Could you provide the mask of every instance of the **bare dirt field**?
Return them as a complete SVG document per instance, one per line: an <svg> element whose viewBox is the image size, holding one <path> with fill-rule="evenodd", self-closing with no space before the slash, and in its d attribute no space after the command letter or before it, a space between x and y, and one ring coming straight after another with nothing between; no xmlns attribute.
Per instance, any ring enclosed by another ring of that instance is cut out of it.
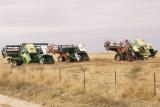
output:
<svg viewBox="0 0 160 107"><path fill-rule="evenodd" d="M90 54L91 59L89 62L71 63L57 63L53 65L45 65L41 66L37 64L31 64L24 66L15 67L11 69L11 65L8 65L1 57L0 62L0 93L6 95L11 96L22 99L28 101L51 107L136 107L147 107L145 106L154 107L159 107L160 99L160 54L155 58L151 58L147 60L143 61L123 62L115 62L113 59L115 54L105 54Z"/></svg>

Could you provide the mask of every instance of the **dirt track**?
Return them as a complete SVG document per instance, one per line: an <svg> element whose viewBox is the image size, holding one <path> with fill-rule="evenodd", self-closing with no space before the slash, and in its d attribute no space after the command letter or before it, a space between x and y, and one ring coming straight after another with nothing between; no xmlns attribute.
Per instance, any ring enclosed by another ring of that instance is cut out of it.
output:
<svg viewBox="0 0 160 107"><path fill-rule="evenodd" d="M29 102L17 99L3 95L0 95L0 107L43 107L37 104L31 103L29 103Z"/></svg>

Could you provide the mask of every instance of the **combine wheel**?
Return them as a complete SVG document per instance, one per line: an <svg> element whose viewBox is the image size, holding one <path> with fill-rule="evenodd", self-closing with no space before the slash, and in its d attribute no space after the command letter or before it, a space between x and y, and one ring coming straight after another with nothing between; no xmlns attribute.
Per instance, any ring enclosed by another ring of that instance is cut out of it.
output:
<svg viewBox="0 0 160 107"><path fill-rule="evenodd" d="M58 62L65 62L66 60L67 59L63 56L59 56L61 57L58 57Z"/></svg>
<svg viewBox="0 0 160 107"><path fill-rule="evenodd" d="M128 56L128 61L131 62L133 61L133 59L129 54Z"/></svg>
<svg viewBox="0 0 160 107"><path fill-rule="evenodd" d="M8 58L7 60L9 65L10 64L12 63L11 58Z"/></svg>
<svg viewBox="0 0 160 107"><path fill-rule="evenodd" d="M17 66L17 62L12 60L11 64L14 66Z"/></svg>
<svg viewBox="0 0 160 107"><path fill-rule="evenodd" d="M44 64L44 59L42 57L39 61L40 64Z"/></svg>
<svg viewBox="0 0 160 107"><path fill-rule="evenodd" d="M114 61L122 61L122 58L120 54L116 54L114 59L116 60Z"/></svg>

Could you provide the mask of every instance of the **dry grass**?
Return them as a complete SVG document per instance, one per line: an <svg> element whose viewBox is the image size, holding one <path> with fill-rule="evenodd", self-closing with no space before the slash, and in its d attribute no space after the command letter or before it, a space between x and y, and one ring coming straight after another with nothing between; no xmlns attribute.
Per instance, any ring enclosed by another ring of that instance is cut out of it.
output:
<svg viewBox="0 0 160 107"><path fill-rule="evenodd" d="M160 103L160 87L157 87L157 92L158 92L157 96L153 96L153 72L156 72L158 78L159 74L160 66L159 67L160 60L159 55L157 58L151 59L144 61L139 61L128 63L130 62L123 62L117 63L113 61L114 54L90 54L91 61L87 62L73 63L69 63L50 65L44 65L42 73L39 64L31 64L26 66L16 67L13 70L11 75L10 65L9 65L0 60L0 67L1 65L0 74L0 93L20 98L26 100L42 104L48 106L53 107L57 106L58 107L65 107L63 106L70 107L126 107L131 106L144 107L147 105L144 103L135 102L133 103L131 102L132 100L148 102L149 103ZM115 69L117 72L117 81L118 83L116 87L117 91L115 96L114 75ZM83 72L86 71L86 91L83 90ZM61 81L60 78L60 74L59 69L61 69ZM156 79L159 81L159 78Z"/></svg>

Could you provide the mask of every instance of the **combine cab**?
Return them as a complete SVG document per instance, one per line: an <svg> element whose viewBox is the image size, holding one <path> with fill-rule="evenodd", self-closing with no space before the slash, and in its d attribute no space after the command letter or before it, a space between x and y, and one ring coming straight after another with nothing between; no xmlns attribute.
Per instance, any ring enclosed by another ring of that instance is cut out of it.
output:
<svg viewBox="0 0 160 107"><path fill-rule="evenodd" d="M106 41L104 47L105 47L107 51L112 51L116 52L115 58L113 58L117 61L123 61L127 60L129 61L138 60L142 60L146 59L150 57L154 57L157 53L158 51L153 49L152 46L145 42L144 40L140 39L136 39L135 43L132 44L128 42L128 40L123 43L122 42L120 43L110 43L110 41Z"/></svg>
<svg viewBox="0 0 160 107"><path fill-rule="evenodd" d="M19 54L19 50L20 52L21 46L19 45L6 45L6 47L2 49L2 54L4 59L5 58L8 56L13 57L17 57Z"/></svg>
<svg viewBox="0 0 160 107"><path fill-rule="evenodd" d="M58 62L63 62L67 61L72 62L87 61L89 60L89 57L84 47L85 46L80 44L76 46L72 45L54 45L50 46L50 52L54 54L58 53L59 54L58 58Z"/></svg>
<svg viewBox="0 0 160 107"><path fill-rule="evenodd" d="M18 65L24 64L22 63L26 61L25 60L23 57L21 51L22 53L21 47L22 49L21 45L6 45L5 49L4 47L2 51L3 58L6 58L8 62L8 63L12 63Z"/></svg>

